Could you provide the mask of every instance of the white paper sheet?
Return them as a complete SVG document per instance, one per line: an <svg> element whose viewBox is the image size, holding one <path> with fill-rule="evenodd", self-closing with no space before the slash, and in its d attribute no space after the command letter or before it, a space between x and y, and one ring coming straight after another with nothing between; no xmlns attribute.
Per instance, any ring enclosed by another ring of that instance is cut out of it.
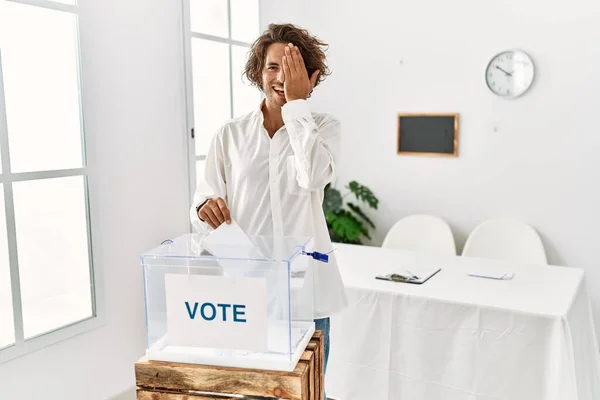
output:
<svg viewBox="0 0 600 400"><path fill-rule="evenodd" d="M230 224L224 223L219 226L204 239L204 244L211 246L231 246L254 247L253 243L237 223L236 221L232 219Z"/></svg>
<svg viewBox="0 0 600 400"><path fill-rule="evenodd" d="M514 272L508 270L497 268L492 268L488 267L474 270L468 273L469 276L479 278L483 278L501 280L510 280L514 277Z"/></svg>

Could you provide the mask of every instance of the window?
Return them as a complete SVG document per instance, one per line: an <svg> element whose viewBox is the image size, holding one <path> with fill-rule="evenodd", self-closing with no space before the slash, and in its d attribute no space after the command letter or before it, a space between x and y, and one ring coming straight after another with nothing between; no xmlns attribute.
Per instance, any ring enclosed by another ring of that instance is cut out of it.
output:
<svg viewBox="0 0 600 400"><path fill-rule="evenodd" d="M231 118L246 114L257 107L261 99L261 92L247 83L242 76L250 45L259 35L259 0L183 0L188 95L188 124L193 135L190 148L190 183L192 193L203 180L205 157L212 138L218 128Z"/></svg>
<svg viewBox="0 0 600 400"><path fill-rule="evenodd" d="M87 175L81 103L77 8L74 0L0 0L0 312L0 363L78 333L94 325L96 316L88 204Z"/></svg>

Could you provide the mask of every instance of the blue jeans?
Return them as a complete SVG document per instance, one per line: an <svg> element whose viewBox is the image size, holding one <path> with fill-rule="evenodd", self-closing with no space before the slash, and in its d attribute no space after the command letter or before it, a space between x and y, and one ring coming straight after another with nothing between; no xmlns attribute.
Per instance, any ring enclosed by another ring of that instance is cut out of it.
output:
<svg viewBox="0 0 600 400"><path fill-rule="evenodd" d="M330 318L326 317L328 318L316 319L314 320L315 324L315 329L323 331L324 341L324 367L323 376L326 373L329 354L330 342ZM327 398L325 392L324 394L324 400L328 399Z"/></svg>

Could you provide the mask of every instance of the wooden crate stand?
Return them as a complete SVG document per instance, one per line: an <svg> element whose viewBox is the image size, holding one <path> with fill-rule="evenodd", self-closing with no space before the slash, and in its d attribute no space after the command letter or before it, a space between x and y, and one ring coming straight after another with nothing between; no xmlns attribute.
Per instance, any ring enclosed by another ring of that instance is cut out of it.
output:
<svg viewBox="0 0 600 400"><path fill-rule="evenodd" d="M323 332L316 330L294 370L290 372L226 367L156 361L150 361L143 358L135 362L135 371L138 400L222 400L239 398L231 395L240 395L277 398L296 400L322 400L324 391L323 371L324 351Z"/></svg>

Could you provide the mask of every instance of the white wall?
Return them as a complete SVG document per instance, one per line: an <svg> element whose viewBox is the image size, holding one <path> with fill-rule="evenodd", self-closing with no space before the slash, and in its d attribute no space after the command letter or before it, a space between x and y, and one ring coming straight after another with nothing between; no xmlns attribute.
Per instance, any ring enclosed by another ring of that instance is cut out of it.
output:
<svg viewBox="0 0 600 400"><path fill-rule="evenodd" d="M470 0L383 1L309 0L261 0L261 20L265 26L270 22L291 22L304 26L330 44L329 58L333 73L314 94L312 102L315 108L335 114L343 124L342 152L338 186L354 179L370 187L381 200L380 209L373 214L377 227L374 243L379 244L394 221L410 213L433 213L446 219L454 230L460 252L469 232L479 223L488 218L507 216L523 219L540 231L551 263L581 267L586 271L598 328L600 324L600 258L599 254L600 190L600 127L596 119L600 105L600 3L594 0L573 0L568 4L553 0L501 0L493 2ZM396 115L400 112L460 112L459 158L400 156L396 154ZM496 52L515 47L522 48L531 54L537 66L537 76L531 91L520 99L509 101L495 97L486 87L484 73L488 61Z"/></svg>
<svg viewBox="0 0 600 400"><path fill-rule="evenodd" d="M181 26L178 1L168 0L79 0L81 12L81 37L83 58L85 117L89 148L91 200L95 263L103 269L106 324L100 328L28 355L0 365L0 399L75 399L104 400L135 385L133 363L143 354L145 346L142 274L138 255L167 238L188 231L188 205L187 156L185 144L185 115Z"/></svg>

